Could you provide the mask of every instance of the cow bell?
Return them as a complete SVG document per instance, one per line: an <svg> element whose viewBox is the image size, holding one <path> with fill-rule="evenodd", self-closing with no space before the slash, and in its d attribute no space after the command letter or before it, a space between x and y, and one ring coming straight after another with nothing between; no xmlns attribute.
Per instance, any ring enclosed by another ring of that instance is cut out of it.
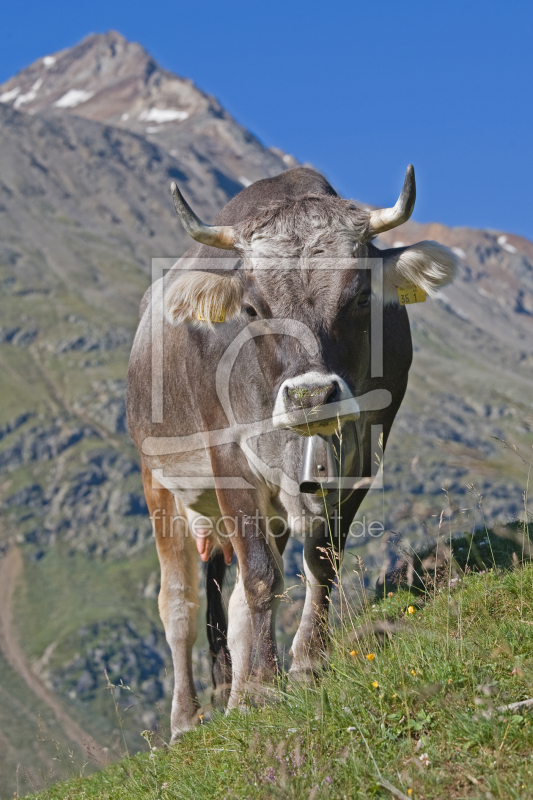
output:
<svg viewBox="0 0 533 800"><path fill-rule="evenodd" d="M319 434L306 438L304 447L303 460L300 479L300 492L308 494L318 494L327 493L331 489L338 488L338 473L334 449L332 440L333 436L323 436Z"/></svg>

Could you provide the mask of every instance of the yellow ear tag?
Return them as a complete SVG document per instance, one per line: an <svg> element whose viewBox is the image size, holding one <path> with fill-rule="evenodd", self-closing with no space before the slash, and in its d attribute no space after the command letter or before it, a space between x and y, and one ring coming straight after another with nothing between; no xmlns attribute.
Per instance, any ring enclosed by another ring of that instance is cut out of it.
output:
<svg viewBox="0 0 533 800"><path fill-rule="evenodd" d="M397 289L400 305L402 305L425 302L427 298L426 292L418 287L414 286L409 286L405 287L400 287Z"/></svg>
<svg viewBox="0 0 533 800"><path fill-rule="evenodd" d="M210 317L210 323L224 323L226 314L225 309L222 309L216 317ZM199 308L197 312L197 319L200 321L206 321L206 319L201 308Z"/></svg>

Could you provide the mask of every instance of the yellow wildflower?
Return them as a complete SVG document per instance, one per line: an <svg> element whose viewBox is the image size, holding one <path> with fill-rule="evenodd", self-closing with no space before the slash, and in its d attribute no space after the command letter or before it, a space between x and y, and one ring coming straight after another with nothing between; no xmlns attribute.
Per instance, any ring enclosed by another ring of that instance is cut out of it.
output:
<svg viewBox="0 0 533 800"><path fill-rule="evenodd" d="M379 688L379 683L377 681L373 681L372 685L375 689Z"/></svg>
<svg viewBox="0 0 533 800"><path fill-rule="evenodd" d="M414 676L416 676L416 671L412 669L411 670L411 674Z"/></svg>
<svg viewBox="0 0 533 800"><path fill-rule="evenodd" d="M350 655L353 657L357 656L358 654L356 650L352 650L351 652L350 650Z"/></svg>
<svg viewBox="0 0 533 800"><path fill-rule="evenodd" d="M375 654L371 653L370 653L365 657L370 661L371 661L375 659Z"/></svg>
<svg viewBox="0 0 533 800"><path fill-rule="evenodd" d="M413 614L416 613L416 608L413 606L412 605L408 606L408 610L407 608L409 614Z"/></svg>

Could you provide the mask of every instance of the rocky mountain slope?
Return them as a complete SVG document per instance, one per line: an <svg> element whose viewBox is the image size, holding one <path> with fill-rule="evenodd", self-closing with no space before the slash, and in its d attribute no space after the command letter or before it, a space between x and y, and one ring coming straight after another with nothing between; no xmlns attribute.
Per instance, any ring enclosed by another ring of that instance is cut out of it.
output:
<svg viewBox="0 0 533 800"><path fill-rule="evenodd" d="M395 511L393 497L389 495L390 521L393 527L410 519L406 530L425 527L429 509L435 502L445 482L449 487L452 506L471 509L470 519L483 524L475 494L467 488L469 484L483 496L483 511L486 522L507 521L525 513L522 493L526 488L527 474L519 457L504 448L499 439L520 448L521 454L530 461L533 421L531 399L533 369L533 244L520 237L493 231L481 231L410 222L384 235L382 240L389 245L433 239L450 246L461 259L461 268L457 281L440 293L436 301L413 306L410 310L415 348L415 357L407 396L394 432L392 453L385 458L396 475L398 461L402 460L404 478L398 481L389 473L389 485L398 492Z"/></svg>
<svg viewBox="0 0 533 800"><path fill-rule="evenodd" d="M207 174L218 178L230 195L257 179L276 174L296 163L294 158L277 150L265 148L252 134L237 123L220 105L217 100L198 89L191 80L182 78L162 69L139 44L129 42L115 31L104 35L91 35L76 47L40 59L0 87L0 102L30 114L57 111L131 131L164 148L173 156L179 155L191 168L195 167L198 180L202 184ZM209 202L220 203L221 198L209 193Z"/></svg>
<svg viewBox="0 0 533 800"><path fill-rule="evenodd" d="M227 199L253 180L273 175L297 163L292 157L265 147L190 81L161 70L143 48L113 33L89 37L76 47L42 58L0 87L0 400L0 554L18 546L24 561L14 594L9 625L34 673L80 727L100 745L106 757L140 746L139 730L166 722L172 668L156 610L157 566L140 481L138 458L125 432L124 379L141 296L149 281L153 256L176 257L189 245L172 207L168 184L176 178L201 215L209 221ZM505 233L409 223L383 237L383 245L432 238L454 247L462 262L461 277L436 300L410 308L416 354L409 389L384 458L385 491L372 491L359 516L384 520L393 537L415 542L444 528L453 531L514 518L522 512L528 470L516 453L502 447L495 436L517 446L527 459L533 443L533 243ZM0 639L0 796L42 785L87 759L60 720L13 667ZM372 576L392 551L389 542L354 539ZM298 545L289 548L289 569L298 572ZM200 641L196 657L205 665L205 645ZM115 688L116 711L107 678Z"/></svg>

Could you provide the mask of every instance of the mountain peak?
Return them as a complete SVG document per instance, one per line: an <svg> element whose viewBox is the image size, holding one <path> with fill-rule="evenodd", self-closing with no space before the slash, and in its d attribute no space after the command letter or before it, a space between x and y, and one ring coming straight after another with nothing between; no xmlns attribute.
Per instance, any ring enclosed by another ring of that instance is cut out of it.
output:
<svg viewBox="0 0 533 800"><path fill-rule="evenodd" d="M277 174L297 163L294 158L278 150L266 148L223 109L216 99L203 92L189 79L181 77L161 68L155 60L140 44L129 41L115 30L102 34L91 34L73 47L42 57L0 86L0 103L27 114L70 114L134 132L170 153L195 162L199 155L220 175L226 196L231 196L240 188L258 179Z"/></svg>
<svg viewBox="0 0 533 800"><path fill-rule="evenodd" d="M91 34L74 47L42 57L0 86L0 102L11 105L19 110L32 114L48 110L58 110L91 119L135 130L140 133L153 133L169 123L178 125L202 112L218 115L223 113L218 103L195 87L191 80L184 79L162 69L140 44L129 41L115 30L102 34Z"/></svg>

